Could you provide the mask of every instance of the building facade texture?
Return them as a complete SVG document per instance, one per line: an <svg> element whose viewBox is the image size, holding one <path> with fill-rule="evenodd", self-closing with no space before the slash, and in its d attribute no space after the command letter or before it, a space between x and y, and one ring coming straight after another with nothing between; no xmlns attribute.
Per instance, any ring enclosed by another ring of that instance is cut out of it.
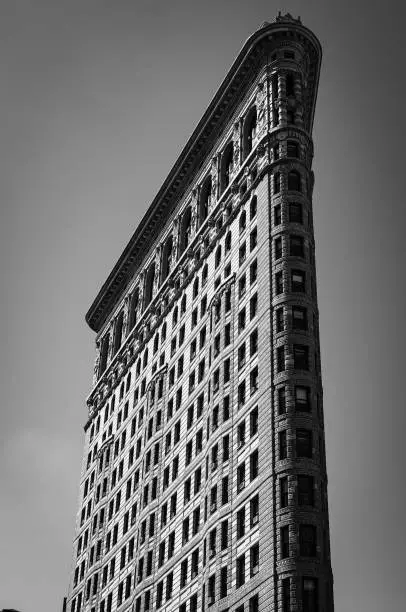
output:
<svg viewBox="0 0 406 612"><path fill-rule="evenodd" d="M208 609L235 612L333 612L333 583L331 567L312 208L312 129L322 52L317 38L296 19L279 15L273 23L266 23L248 39L210 105L87 314L87 322L96 333L97 354L92 391L89 396L72 577L67 607L70 612L152 611L195 612Z"/></svg>

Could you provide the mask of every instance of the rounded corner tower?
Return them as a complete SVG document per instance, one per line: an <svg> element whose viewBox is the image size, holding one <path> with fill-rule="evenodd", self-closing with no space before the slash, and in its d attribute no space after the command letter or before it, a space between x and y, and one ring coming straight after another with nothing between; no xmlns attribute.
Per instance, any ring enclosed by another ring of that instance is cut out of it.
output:
<svg viewBox="0 0 406 612"><path fill-rule="evenodd" d="M68 600L68 612L198 612L334 612L330 551L323 411L312 209L313 175L312 131L322 53L320 42L298 19L280 13L273 23L264 23L246 42L208 108L87 313L86 320L95 333L97 351L92 390L87 400L88 412L71 585Z"/></svg>

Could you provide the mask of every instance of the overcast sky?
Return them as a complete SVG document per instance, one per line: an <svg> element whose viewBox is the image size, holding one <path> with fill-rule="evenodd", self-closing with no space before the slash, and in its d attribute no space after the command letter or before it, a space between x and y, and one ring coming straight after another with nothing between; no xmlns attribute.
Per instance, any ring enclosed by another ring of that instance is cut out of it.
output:
<svg viewBox="0 0 406 612"><path fill-rule="evenodd" d="M315 121L315 174L314 215L324 389L332 555L337 612L395 612L405 609L404 553L406 545L404 513L405 491L405 399L402 368L405 345L405 236L404 141L405 136L404 29L399 2L304 0L282 5L270 1L116 0L0 0L0 190L1 340L0 507L0 607L13 607L24 612L59 612L68 588L86 412L84 400L90 389L94 358L94 334L85 326L84 315L248 36L266 20L272 20L279 9L291 11L320 37L324 54Z"/></svg>

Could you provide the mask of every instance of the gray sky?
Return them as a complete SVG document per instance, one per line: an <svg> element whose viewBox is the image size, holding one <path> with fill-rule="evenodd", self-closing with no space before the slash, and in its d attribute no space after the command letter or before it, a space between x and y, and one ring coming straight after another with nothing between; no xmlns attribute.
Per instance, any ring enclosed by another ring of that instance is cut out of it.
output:
<svg viewBox="0 0 406 612"><path fill-rule="evenodd" d="M0 263L1 267L0 370L1 383L0 464L0 607L14 607L25 612L57 612L68 587L86 411L84 399L90 389L94 355L94 334L85 326L84 315L246 39L265 20L272 20L279 9L291 11L319 36L324 53L314 132L316 181L314 211L324 386L333 570L337 612L378 612L404 609L406 590L403 572L406 541L403 514L405 491L403 444L405 425L401 362L406 340L402 315L405 311L405 191L401 182L405 131L404 34L400 2L306 0L282 5L270 1L102 0L2 0L0 4L0 74L2 89L0 108Z"/></svg>

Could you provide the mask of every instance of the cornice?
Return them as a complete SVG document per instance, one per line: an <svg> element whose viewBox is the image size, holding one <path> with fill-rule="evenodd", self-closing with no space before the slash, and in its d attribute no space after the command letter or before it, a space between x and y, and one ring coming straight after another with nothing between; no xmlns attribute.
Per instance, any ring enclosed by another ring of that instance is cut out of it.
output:
<svg viewBox="0 0 406 612"><path fill-rule="evenodd" d="M147 254L151 245L165 222L178 203L180 198L213 144L213 140L220 127L229 116L241 89L248 87L260 71L260 60L266 53L268 42L273 36L286 31L291 31L304 38L313 48L314 59L310 76L311 87L316 97L321 58L321 47L319 41L312 32L288 15L284 17L279 16L275 22L270 24L266 23L248 39L219 88L213 99L184 148L169 174L107 279L103 285L86 315L86 321L93 330L98 332L111 311L120 298L130 279Z"/></svg>

